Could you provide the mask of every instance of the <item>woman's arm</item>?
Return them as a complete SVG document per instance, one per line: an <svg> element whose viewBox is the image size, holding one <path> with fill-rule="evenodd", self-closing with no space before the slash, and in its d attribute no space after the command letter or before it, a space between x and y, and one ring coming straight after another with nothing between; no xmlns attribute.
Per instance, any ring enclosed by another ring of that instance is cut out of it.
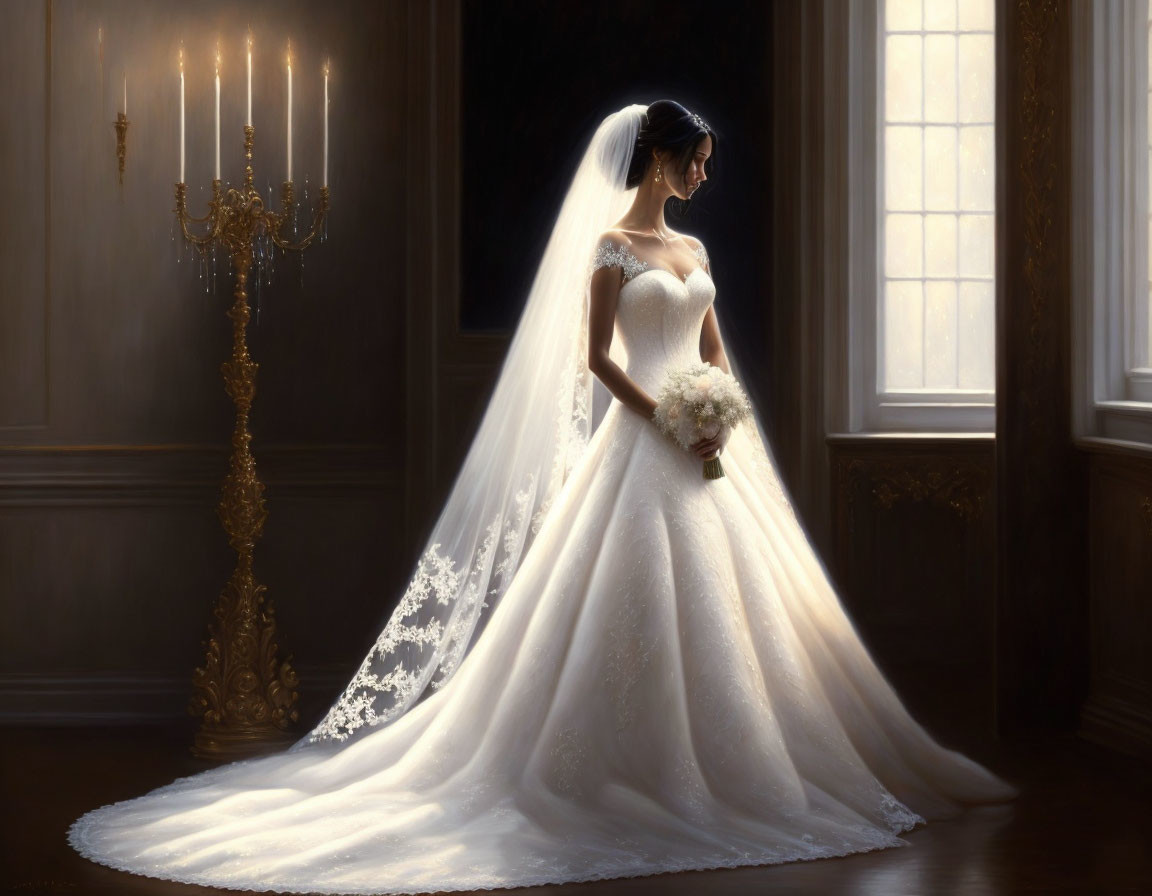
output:
<svg viewBox="0 0 1152 896"><path fill-rule="evenodd" d="M699 349L701 359L721 368L726 373L731 373L722 342L714 307L710 305L701 326ZM702 266L706 273L711 277L710 263L705 249L701 241L694 237L685 235L684 240L695 253L704 256L701 260Z"/></svg>
<svg viewBox="0 0 1152 896"><path fill-rule="evenodd" d="M709 306L702 324L700 339L700 355L702 360L706 361L730 374L729 363L722 342L715 312L713 307Z"/></svg>
<svg viewBox="0 0 1152 896"><path fill-rule="evenodd" d="M588 367L618 400L650 420L658 403L651 397L610 358L609 351L613 335L621 275L619 267L603 267L595 270L591 278L589 320Z"/></svg>
<svg viewBox="0 0 1152 896"><path fill-rule="evenodd" d="M614 265L595 269L591 278L590 293L588 356L588 369L597 376L615 398L651 421L658 402L650 396L610 358L610 350L621 283L620 269ZM704 460L718 456L722 443L718 438L700 440L691 447L692 452ZM719 333L713 312L709 309L717 345L719 345ZM720 348L724 369L727 370L727 360Z"/></svg>
<svg viewBox="0 0 1152 896"><path fill-rule="evenodd" d="M713 308L709 306L701 326L700 345L700 353L701 359L721 368L726 374L731 372L721 339L717 319ZM718 456L727 441L727 437L723 438L718 434L715 438L700 440L692 446L692 450L700 457L707 459Z"/></svg>

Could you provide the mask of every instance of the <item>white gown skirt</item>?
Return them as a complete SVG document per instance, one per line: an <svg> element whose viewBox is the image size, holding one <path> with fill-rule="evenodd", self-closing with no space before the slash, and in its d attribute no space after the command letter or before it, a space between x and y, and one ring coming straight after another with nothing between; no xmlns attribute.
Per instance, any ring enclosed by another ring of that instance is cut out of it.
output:
<svg viewBox="0 0 1152 896"><path fill-rule="evenodd" d="M98 863L153 877L237 889L376 894L497 888L814 859L910 844L898 835L923 822L955 815L963 805L1009 800L1017 789L965 756L939 745L908 713L865 650L783 493L763 486L772 471L758 441L738 427L722 457L726 478L704 480L700 460L675 446L639 415L614 400L483 633L450 682L394 721L345 744L331 742L220 767L83 815L68 832L72 846Z"/></svg>

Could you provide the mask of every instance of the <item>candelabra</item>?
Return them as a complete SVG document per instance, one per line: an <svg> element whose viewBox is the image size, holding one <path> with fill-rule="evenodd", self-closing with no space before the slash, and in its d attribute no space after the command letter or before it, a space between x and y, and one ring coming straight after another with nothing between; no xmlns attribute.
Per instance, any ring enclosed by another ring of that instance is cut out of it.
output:
<svg viewBox="0 0 1152 896"><path fill-rule="evenodd" d="M176 212L184 238L204 254L217 247L230 254L236 277L234 301L227 313L233 324L232 356L220 366L226 391L236 406L230 465L217 511L237 560L234 572L219 596L209 628L205 664L195 669L189 712L202 718L191 751L200 757L232 760L290 742L290 725L297 720L298 679L288 659L279 660L274 610L253 573L254 546L262 531L267 512L250 445L248 422L255 393L256 364L249 355L245 333L250 315L247 286L253 268L257 239L265 238L284 251L304 251L322 231L328 210L329 188L322 186L310 231L298 240L290 231L296 207L292 182L282 184L280 212L267 209L253 183L253 126L246 125L244 150L246 162L243 187L223 191L220 179L213 180L208 215L198 218L188 216L185 182L175 184Z"/></svg>

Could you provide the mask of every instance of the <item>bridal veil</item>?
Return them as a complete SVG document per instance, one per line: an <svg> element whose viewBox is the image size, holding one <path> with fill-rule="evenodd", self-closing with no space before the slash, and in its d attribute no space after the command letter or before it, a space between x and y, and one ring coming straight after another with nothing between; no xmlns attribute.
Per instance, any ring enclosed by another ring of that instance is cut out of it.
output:
<svg viewBox="0 0 1152 896"><path fill-rule="evenodd" d="M444 686L479 635L506 590L555 499L608 406L611 396L587 368L587 327L591 259L598 237L626 212L636 193L624 186L646 106L634 103L608 115L596 129L576 170L551 233L493 393L476 434L399 603L346 688L316 727L290 749L328 740L343 741L399 717L429 691ZM783 499L759 421L749 426L764 485ZM611 357L624 368L627 359L620 339L613 339Z"/></svg>

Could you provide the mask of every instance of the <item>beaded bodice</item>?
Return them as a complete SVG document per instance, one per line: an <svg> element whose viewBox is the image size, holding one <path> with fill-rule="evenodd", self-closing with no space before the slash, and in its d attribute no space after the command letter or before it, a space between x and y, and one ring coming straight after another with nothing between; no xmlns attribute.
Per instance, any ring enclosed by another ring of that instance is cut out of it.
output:
<svg viewBox="0 0 1152 896"><path fill-rule="evenodd" d="M626 372L640 386L653 394L660 389L666 372L671 366L699 361L699 340L702 321L715 296L715 287L705 267L709 257L701 244L694 252L700 264L683 277L666 268L652 266L636 257L628 246L605 240L596 249L591 267L593 271L601 267L621 267L624 280L617 299L616 331L628 355Z"/></svg>

